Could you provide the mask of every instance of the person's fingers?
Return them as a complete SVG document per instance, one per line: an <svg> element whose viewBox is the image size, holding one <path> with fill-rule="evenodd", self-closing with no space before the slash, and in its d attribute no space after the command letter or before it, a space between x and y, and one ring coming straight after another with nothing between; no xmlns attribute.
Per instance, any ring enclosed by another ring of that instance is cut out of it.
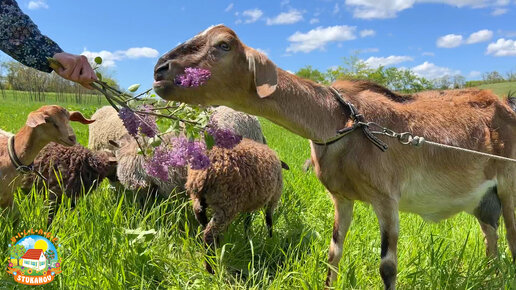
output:
<svg viewBox="0 0 516 290"><path fill-rule="evenodd" d="M70 80L74 81L75 82L80 82L80 74L81 76L82 66L79 64L81 63L75 63L75 65L72 74L70 76Z"/></svg>

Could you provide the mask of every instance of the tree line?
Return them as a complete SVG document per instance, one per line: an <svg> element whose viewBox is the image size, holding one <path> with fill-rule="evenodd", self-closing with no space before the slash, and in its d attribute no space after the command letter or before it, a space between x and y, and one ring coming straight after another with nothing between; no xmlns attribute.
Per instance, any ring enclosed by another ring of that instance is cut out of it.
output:
<svg viewBox="0 0 516 290"><path fill-rule="evenodd" d="M54 92L56 101L63 102L74 102L78 104L94 101L101 101L100 95L97 91L89 90L76 83L62 78L55 73L45 73L29 67L15 61L5 61L0 64L0 96L5 99L7 96L7 90L9 90L11 95L15 98L28 95L30 101L45 101L49 92ZM106 82L110 85L119 88L117 82L103 73L102 80Z"/></svg>
<svg viewBox="0 0 516 290"><path fill-rule="evenodd" d="M370 68L363 60L359 59L357 55L343 58L343 64L329 69L324 73L308 65L298 70L295 74L300 77L306 78L316 82L328 85L337 80L369 80L395 91L403 93L413 93L426 90L439 89L456 89L477 86L486 83L491 83L509 81L516 81L516 73L507 73L507 77L503 77L497 71L483 74L483 80L479 81L470 81L466 82L465 77L459 74L451 75L446 75L432 80L416 75L412 70L393 67L380 66L377 68Z"/></svg>

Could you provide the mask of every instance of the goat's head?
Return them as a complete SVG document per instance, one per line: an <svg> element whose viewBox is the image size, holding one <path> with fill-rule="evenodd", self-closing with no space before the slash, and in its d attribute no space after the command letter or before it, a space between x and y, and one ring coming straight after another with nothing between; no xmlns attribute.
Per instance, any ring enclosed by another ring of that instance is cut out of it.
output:
<svg viewBox="0 0 516 290"><path fill-rule="evenodd" d="M69 121L75 121L84 124L89 124L94 121L86 119L80 112L76 111L69 112L65 109L59 106L52 105L50 106L44 106L35 111L31 112L28 117L26 124L26 126L33 128L33 133L35 137L44 142L55 142L65 146L72 146L76 144L76 137L72 128L69 123Z"/></svg>
<svg viewBox="0 0 516 290"><path fill-rule="evenodd" d="M155 67L154 78L155 76L154 89L158 95L167 100L175 100L193 104L216 105L231 105L248 103L247 98L264 98L270 95L275 91L277 83L277 75L276 66L263 54L243 44L236 35L234 31L223 25L218 25L209 28L165 54L159 59ZM175 81L177 76L183 73L186 67L196 67L210 70L212 76L205 84L194 88L183 88Z"/></svg>

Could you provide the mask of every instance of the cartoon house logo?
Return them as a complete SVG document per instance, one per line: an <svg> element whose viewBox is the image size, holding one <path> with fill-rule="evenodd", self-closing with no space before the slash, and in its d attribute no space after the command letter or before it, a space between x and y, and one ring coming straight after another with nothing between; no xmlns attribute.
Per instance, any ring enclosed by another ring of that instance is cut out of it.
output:
<svg viewBox="0 0 516 290"><path fill-rule="evenodd" d="M9 244L10 250L10 255L8 268L7 272L13 276L15 281L22 284L31 285L39 285L46 284L54 280L55 276L61 272L61 264L55 244L58 238L53 237L51 233L40 231L29 230L21 233L11 239L12 244ZM31 235L31 233L37 233L42 235Z"/></svg>

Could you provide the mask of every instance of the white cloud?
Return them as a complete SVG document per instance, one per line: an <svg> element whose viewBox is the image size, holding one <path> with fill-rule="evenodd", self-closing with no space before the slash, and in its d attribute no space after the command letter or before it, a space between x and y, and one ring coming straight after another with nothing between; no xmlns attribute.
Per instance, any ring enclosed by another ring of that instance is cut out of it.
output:
<svg viewBox="0 0 516 290"><path fill-rule="evenodd" d="M505 14L508 12L508 9L504 8L497 8L495 9L491 12L492 17L493 16L497 16Z"/></svg>
<svg viewBox="0 0 516 290"><path fill-rule="evenodd" d="M134 48L129 48L129 49L125 51L125 55L129 58L154 58L159 56L159 52L155 49L147 47L136 47Z"/></svg>
<svg viewBox="0 0 516 290"><path fill-rule="evenodd" d="M421 55L426 56L435 56L435 53L431 52L424 52L422 53L421 54Z"/></svg>
<svg viewBox="0 0 516 290"><path fill-rule="evenodd" d="M312 24L314 24L319 23L319 19L317 18L314 18L310 19L309 23Z"/></svg>
<svg viewBox="0 0 516 290"><path fill-rule="evenodd" d="M261 53L267 56L268 56L268 50L257 48L254 49Z"/></svg>
<svg viewBox="0 0 516 290"><path fill-rule="evenodd" d="M379 52L379 49L377 48L367 48L363 49L359 49L358 51L361 53L366 53Z"/></svg>
<svg viewBox="0 0 516 290"><path fill-rule="evenodd" d="M389 66L400 63L409 61L413 61L413 58L408 56L400 56L390 55L392 56L384 57L369 57L367 60L363 61L368 67L373 68L377 68L381 66Z"/></svg>
<svg viewBox="0 0 516 290"><path fill-rule="evenodd" d="M411 69L416 75L426 78L430 80L442 77L447 75L450 76L458 74L460 74L460 70L453 70L449 68L436 66L435 64L427 62L424 62L423 64L416 66Z"/></svg>
<svg viewBox="0 0 516 290"><path fill-rule="evenodd" d="M317 49L324 49L327 43L346 41L356 39L355 31L356 27L341 25L343 26L318 27L309 31L306 33L296 32L287 39L292 43L286 49L287 52L303 52L307 53Z"/></svg>
<svg viewBox="0 0 516 290"><path fill-rule="evenodd" d="M153 48L145 47L137 47L133 48L130 48L126 50L120 50L112 52L105 50L100 51L96 52L89 51L85 49L81 54L87 57L91 62L95 57L99 56L103 59L102 66L105 67L112 67L116 66L116 61L118 61L129 58L129 59L146 58L154 58L159 56L159 52Z"/></svg>
<svg viewBox="0 0 516 290"><path fill-rule="evenodd" d="M516 41L514 40L501 38L494 42L489 44L487 48L486 54L491 54L495 56L516 56Z"/></svg>
<svg viewBox="0 0 516 290"><path fill-rule="evenodd" d="M267 25L273 25L292 24L298 22L302 20L303 20L302 12L294 9L288 12L284 12L271 19L272 18L268 18L266 22Z"/></svg>
<svg viewBox="0 0 516 290"><path fill-rule="evenodd" d="M471 78L477 78L481 76L481 72L479 71L471 71L468 76Z"/></svg>
<svg viewBox="0 0 516 290"><path fill-rule="evenodd" d="M234 6L234 3L230 3L224 10L226 12L227 12L231 11Z"/></svg>
<svg viewBox="0 0 516 290"><path fill-rule="evenodd" d="M476 43L483 42L487 41L491 39L493 35L493 32L489 30L485 29L478 31L471 34L468 38L466 42L468 44L472 44Z"/></svg>
<svg viewBox="0 0 516 290"><path fill-rule="evenodd" d="M252 9L243 11L242 14L243 16L247 18L247 19L244 20L245 23L253 23L260 19L263 14L263 12L259 9L255 8L257 9Z"/></svg>
<svg viewBox="0 0 516 290"><path fill-rule="evenodd" d="M509 4L509 0L385 0L381 1L373 0L346 0L345 3L352 9L354 18L374 19L375 18L392 18L396 17L398 12L411 8L418 3L440 3L458 7L484 8L489 7L501 7Z"/></svg>
<svg viewBox="0 0 516 290"><path fill-rule="evenodd" d="M448 48L452 48L460 46L462 43L463 39L462 35L450 34L446 35L438 38L437 42L436 43L438 47Z"/></svg>
<svg viewBox="0 0 516 290"><path fill-rule="evenodd" d="M336 3L333 10L333 14L338 14L340 12L340 8L338 3Z"/></svg>
<svg viewBox="0 0 516 290"><path fill-rule="evenodd" d="M377 33L373 30L369 29L364 29L366 30L361 30L360 33L360 37L364 38L363 37L373 36Z"/></svg>
<svg viewBox="0 0 516 290"><path fill-rule="evenodd" d="M28 9L33 10L42 9L40 8L46 9L50 8L49 7L47 3L43 0L38 0L34 1L30 1L28 4Z"/></svg>
<svg viewBox="0 0 516 290"><path fill-rule="evenodd" d="M28 237L23 240L23 241L18 244L20 244L24 246L26 250L31 249L33 248L36 241L33 238L29 237Z"/></svg>

